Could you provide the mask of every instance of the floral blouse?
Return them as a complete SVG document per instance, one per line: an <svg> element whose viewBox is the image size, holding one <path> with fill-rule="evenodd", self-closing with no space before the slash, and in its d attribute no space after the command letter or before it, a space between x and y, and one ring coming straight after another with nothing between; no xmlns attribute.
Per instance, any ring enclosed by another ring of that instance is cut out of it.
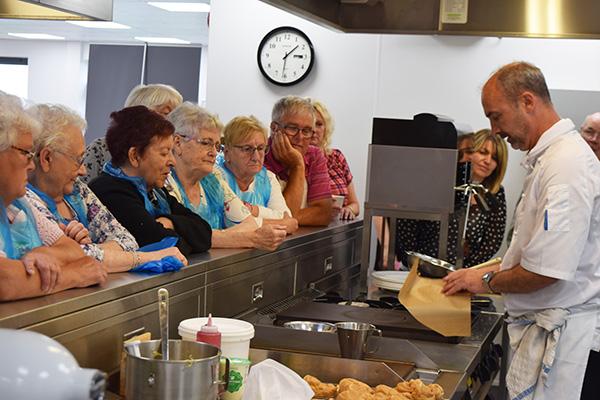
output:
<svg viewBox="0 0 600 400"><path fill-rule="evenodd" d="M92 243L81 245L85 254L94 258L99 261L103 261L104 256L104 252L99 245L106 242L115 241L125 251L133 251L137 250L139 246L133 236L116 219L89 188L86 184L77 179L75 183L73 193L80 195L87 209L88 229ZM59 222L39 196L32 191L28 189L26 195L27 199L33 207L41 212L47 218L58 224Z"/></svg>
<svg viewBox="0 0 600 400"><path fill-rule="evenodd" d="M87 175L80 178L84 183L88 184L93 179L99 176L103 169L104 164L112 159L106 143L105 137L101 137L96 139L86 147L84 158L84 164L87 171Z"/></svg>

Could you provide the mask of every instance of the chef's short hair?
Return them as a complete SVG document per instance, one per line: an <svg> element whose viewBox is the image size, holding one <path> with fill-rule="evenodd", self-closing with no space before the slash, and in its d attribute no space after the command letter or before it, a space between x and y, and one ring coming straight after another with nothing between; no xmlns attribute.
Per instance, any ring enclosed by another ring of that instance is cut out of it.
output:
<svg viewBox="0 0 600 400"><path fill-rule="evenodd" d="M40 127L37 121L25 112L20 98L16 96L0 91L0 151L4 151L17 142L18 135L22 133L28 132L34 135L39 131Z"/></svg>
<svg viewBox="0 0 600 400"><path fill-rule="evenodd" d="M172 86L164 84L147 84L149 85L140 84L132 89L125 102L124 107L129 107L142 105L152 110L168 104L173 109L182 103L183 99L182 95Z"/></svg>
<svg viewBox="0 0 600 400"><path fill-rule="evenodd" d="M210 130L217 130L220 134L223 129L223 125L217 115L211 113L198 105L191 102L184 102L173 110L166 118L172 123L175 128L175 133L179 135L191 138L197 135L200 131L205 129Z"/></svg>
<svg viewBox="0 0 600 400"><path fill-rule="evenodd" d="M492 79L498 84L503 93L509 101L516 102L518 98L523 92L528 91L534 94L548 104L551 104L551 97L542 71L537 67L530 63L520 61L505 65L499 69L492 75Z"/></svg>
<svg viewBox="0 0 600 400"><path fill-rule="evenodd" d="M304 98L297 96L293 96L286 96L280 99L273 105L271 121L280 123L285 116L306 113L312 116L314 125L315 115L315 110L309 99Z"/></svg>
<svg viewBox="0 0 600 400"><path fill-rule="evenodd" d="M56 151L65 149L68 145L68 139L65 135L64 129L69 126L73 126L79 129L83 135L87 125L85 120L75 111L63 105L55 104L38 104L28 108L27 112L40 123L41 129L33 136L33 150L36 154L41 150L46 147Z"/></svg>

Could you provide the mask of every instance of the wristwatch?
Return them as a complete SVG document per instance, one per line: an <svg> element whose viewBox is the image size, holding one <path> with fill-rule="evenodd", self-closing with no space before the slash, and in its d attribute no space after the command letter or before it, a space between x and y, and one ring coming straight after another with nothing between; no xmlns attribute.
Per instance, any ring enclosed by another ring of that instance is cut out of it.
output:
<svg viewBox="0 0 600 400"><path fill-rule="evenodd" d="M491 282L495 275L495 271L490 271L486 273L481 277L484 286L485 286L489 293L498 294L500 294L499 293L493 290L491 286Z"/></svg>

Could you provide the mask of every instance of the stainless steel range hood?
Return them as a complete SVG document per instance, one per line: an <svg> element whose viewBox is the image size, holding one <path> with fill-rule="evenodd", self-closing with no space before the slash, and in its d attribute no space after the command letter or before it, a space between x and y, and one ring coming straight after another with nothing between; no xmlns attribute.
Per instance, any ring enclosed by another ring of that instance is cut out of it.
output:
<svg viewBox="0 0 600 400"><path fill-rule="evenodd" d="M10 19L63 20L92 20L111 21L113 14L113 0L0 0L0 18Z"/></svg>
<svg viewBox="0 0 600 400"><path fill-rule="evenodd" d="M600 1L596 0L260 0L267 3L325 26L344 32L357 33L435 34L452 35L581 38L600 38ZM452 13L463 6L465 13Z"/></svg>

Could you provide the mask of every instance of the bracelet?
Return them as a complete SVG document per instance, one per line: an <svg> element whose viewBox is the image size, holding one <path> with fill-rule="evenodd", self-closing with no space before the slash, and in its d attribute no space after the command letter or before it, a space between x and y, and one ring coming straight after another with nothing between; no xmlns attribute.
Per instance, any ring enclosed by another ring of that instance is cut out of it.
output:
<svg viewBox="0 0 600 400"><path fill-rule="evenodd" d="M133 251L132 254L132 268L134 268L140 265L141 263L141 257L139 253L135 251Z"/></svg>

